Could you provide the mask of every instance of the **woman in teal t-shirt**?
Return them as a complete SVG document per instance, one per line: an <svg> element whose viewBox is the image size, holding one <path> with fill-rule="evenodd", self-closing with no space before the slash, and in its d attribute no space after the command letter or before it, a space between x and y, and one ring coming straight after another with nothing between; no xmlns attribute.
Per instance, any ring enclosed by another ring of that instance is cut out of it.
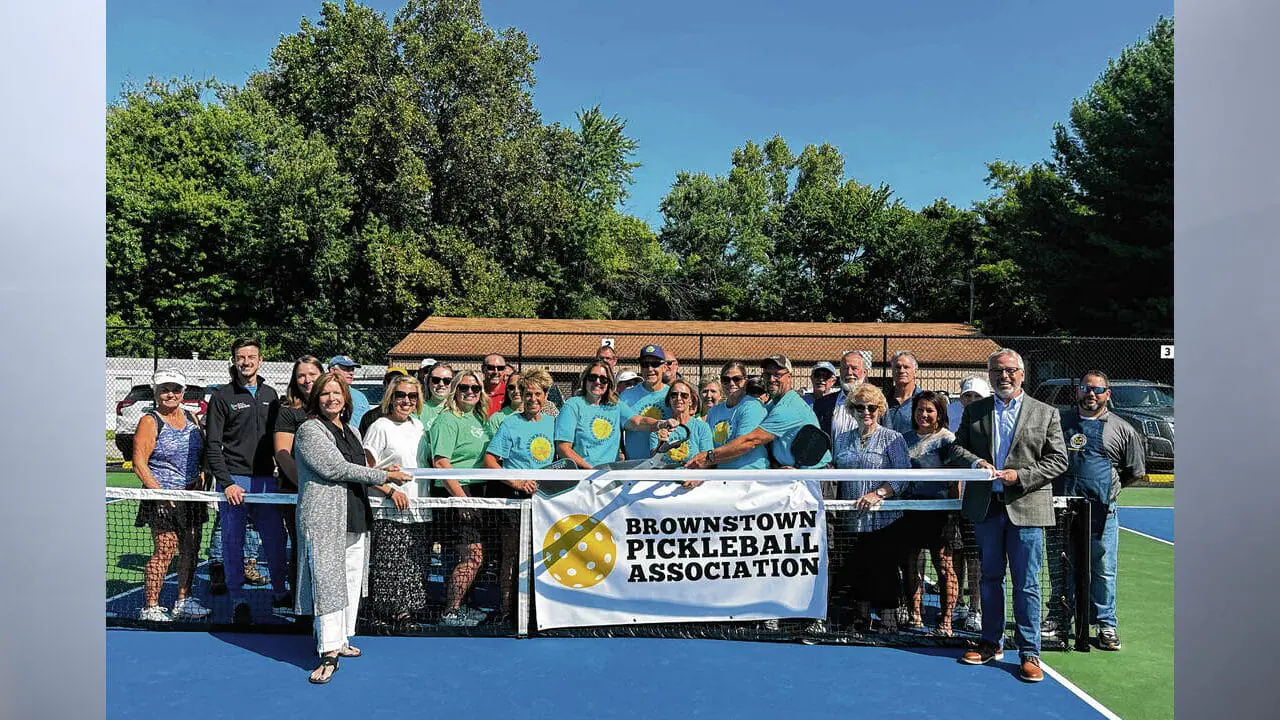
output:
<svg viewBox="0 0 1280 720"><path fill-rule="evenodd" d="M596 362L587 366L582 373L579 393L565 403L556 420L555 438L558 457L570 458L579 468L588 469L617 460L622 429L650 432L679 425L668 420L660 420L636 414L630 405L618 397L612 367L603 362Z"/></svg>
<svg viewBox="0 0 1280 720"><path fill-rule="evenodd" d="M482 468L482 458L489 439L485 426L488 403L483 381L475 370L455 373L448 398L433 426L431 434L432 468ZM484 558L478 517L475 510L464 508L451 508L446 526L454 531L458 560L447 576L445 591L445 609L440 623L450 626L476 626L485 616L485 612L462 606L462 601L474 582ZM448 479L434 481L433 493L453 497L484 497L485 480L477 478L462 480Z"/></svg>
<svg viewBox="0 0 1280 720"><path fill-rule="evenodd" d="M670 385L664 403L670 410L672 421L677 423L678 427L673 430L663 430L651 435L650 444L651 453L661 449L668 463L675 464L682 464L697 453L711 450L713 446L712 432L708 423L697 416L700 403L700 398L691 385L682 380L677 380Z"/></svg>
<svg viewBox="0 0 1280 720"><path fill-rule="evenodd" d="M555 420L542 412L548 404L547 391L552 385L551 376L545 370L535 369L511 379L519 385L515 391L523 400L520 412L508 416L498 428L483 457L484 467L490 469L544 469L553 461ZM514 606L515 575L519 553L519 519L514 512L502 512L498 525L502 549L498 585L500 590L502 621L510 617ZM529 498L537 489L536 480L509 478L490 482L487 491L490 497Z"/></svg>

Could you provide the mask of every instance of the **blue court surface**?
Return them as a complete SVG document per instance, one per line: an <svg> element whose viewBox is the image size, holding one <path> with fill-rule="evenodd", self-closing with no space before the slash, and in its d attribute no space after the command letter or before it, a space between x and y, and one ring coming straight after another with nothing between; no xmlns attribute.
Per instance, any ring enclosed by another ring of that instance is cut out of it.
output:
<svg viewBox="0 0 1280 720"><path fill-rule="evenodd" d="M365 656L344 660L328 686L311 686L306 679L316 660L310 636L111 630L107 632L107 711L110 718L180 717L184 720L244 717L588 718L592 719L689 717L730 718L823 717L928 718L944 717L1095 718L1101 715L1050 675L1036 686L1016 678L1016 654L1006 650L1005 662L976 668L957 663L955 650L899 649L677 639L456 638L359 637Z"/></svg>
<svg viewBox="0 0 1280 720"><path fill-rule="evenodd" d="M1122 527L1172 543L1174 542L1174 508L1154 507L1119 507L1117 516Z"/></svg>

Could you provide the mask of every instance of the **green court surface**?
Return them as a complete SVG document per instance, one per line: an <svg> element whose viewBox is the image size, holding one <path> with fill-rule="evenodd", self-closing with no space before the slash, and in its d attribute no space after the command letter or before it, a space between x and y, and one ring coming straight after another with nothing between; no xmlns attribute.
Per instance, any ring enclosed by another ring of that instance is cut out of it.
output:
<svg viewBox="0 0 1280 720"><path fill-rule="evenodd" d="M110 598L134 590L143 584L145 564L155 550L150 533L146 528L134 528L134 521L139 507L136 500L120 500L106 504L106 521L111 544L106 550L106 597ZM109 487L141 487L141 482L134 473L107 472L105 484ZM212 522L204 524L204 532L201 542L201 548L207 548L212 527ZM177 569L175 564L170 570Z"/></svg>
<svg viewBox="0 0 1280 720"><path fill-rule="evenodd" d="M1122 490L1119 496L1119 505L1130 507L1137 506L1174 507L1174 488L1144 488L1130 487Z"/></svg>

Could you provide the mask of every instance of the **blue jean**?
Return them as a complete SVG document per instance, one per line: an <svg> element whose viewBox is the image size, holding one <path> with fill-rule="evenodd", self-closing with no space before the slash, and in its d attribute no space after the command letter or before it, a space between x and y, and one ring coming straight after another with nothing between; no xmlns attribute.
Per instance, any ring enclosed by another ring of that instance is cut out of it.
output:
<svg viewBox="0 0 1280 720"><path fill-rule="evenodd" d="M211 533L208 554L209 560L220 563L223 561L222 545L221 514L215 512L213 528ZM256 560L261 554L261 539L251 519L246 531L246 539L244 549L244 557Z"/></svg>
<svg viewBox="0 0 1280 720"><path fill-rule="evenodd" d="M1015 624L1015 644L1020 657L1039 656L1041 645L1040 627L1041 619L1041 602L1039 579L1044 551L1044 528L1015 526L1009 519L1003 504L992 502L986 518L974 525L981 558L981 573L980 594L983 607L981 640L998 645L1002 643L1005 623L1005 569L1007 561L1013 585L1012 601Z"/></svg>
<svg viewBox="0 0 1280 720"><path fill-rule="evenodd" d="M261 538L261 546L266 558L273 590L278 594L285 592L287 575L286 538L280 506L267 504L246 502L233 506L225 502L219 502L219 510L222 527L222 546L227 586L232 599L238 601L244 599L244 568L246 519L251 518ZM232 475L231 480L249 493L275 493L277 488L275 476L254 476Z"/></svg>

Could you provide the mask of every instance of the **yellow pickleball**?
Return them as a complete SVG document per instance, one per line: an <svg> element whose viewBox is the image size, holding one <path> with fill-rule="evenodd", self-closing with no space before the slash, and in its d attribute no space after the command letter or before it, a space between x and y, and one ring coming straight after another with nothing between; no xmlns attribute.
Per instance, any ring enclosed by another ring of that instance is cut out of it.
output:
<svg viewBox="0 0 1280 720"><path fill-rule="evenodd" d="M613 534L604 523L587 515L575 514L560 519L547 531L542 548L542 560L548 572L556 581L569 588L584 588L593 586L606 578L612 570L616 561L617 549Z"/></svg>
<svg viewBox="0 0 1280 720"><path fill-rule="evenodd" d="M593 434L596 439L601 440L608 438L612 434L613 426L607 419L598 417L592 422L591 429Z"/></svg>
<svg viewBox="0 0 1280 720"><path fill-rule="evenodd" d="M552 446L550 441L544 437L536 437L532 439L529 447L530 453L534 460L541 462L549 460L552 454Z"/></svg>
<svg viewBox="0 0 1280 720"><path fill-rule="evenodd" d="M657 420L663 419L663 411L657 406L651 406L644 409L640 414L645 417L651 418Z"/></svg>
<svg viewBox="0 0 1280 720"><path fill-rule="evenodd" d="M717 447L727 442L730 428L730 424L727 420L716 423L713 432L713 442Z"/></svg>
<svg viewBox="0 0 1280 720"><path fill-rule="evenodd" d="M674 462L682 462L688 459L689 455L689 444L687 440L679 445L670 449L666 454L669 459Z"/></svg>

